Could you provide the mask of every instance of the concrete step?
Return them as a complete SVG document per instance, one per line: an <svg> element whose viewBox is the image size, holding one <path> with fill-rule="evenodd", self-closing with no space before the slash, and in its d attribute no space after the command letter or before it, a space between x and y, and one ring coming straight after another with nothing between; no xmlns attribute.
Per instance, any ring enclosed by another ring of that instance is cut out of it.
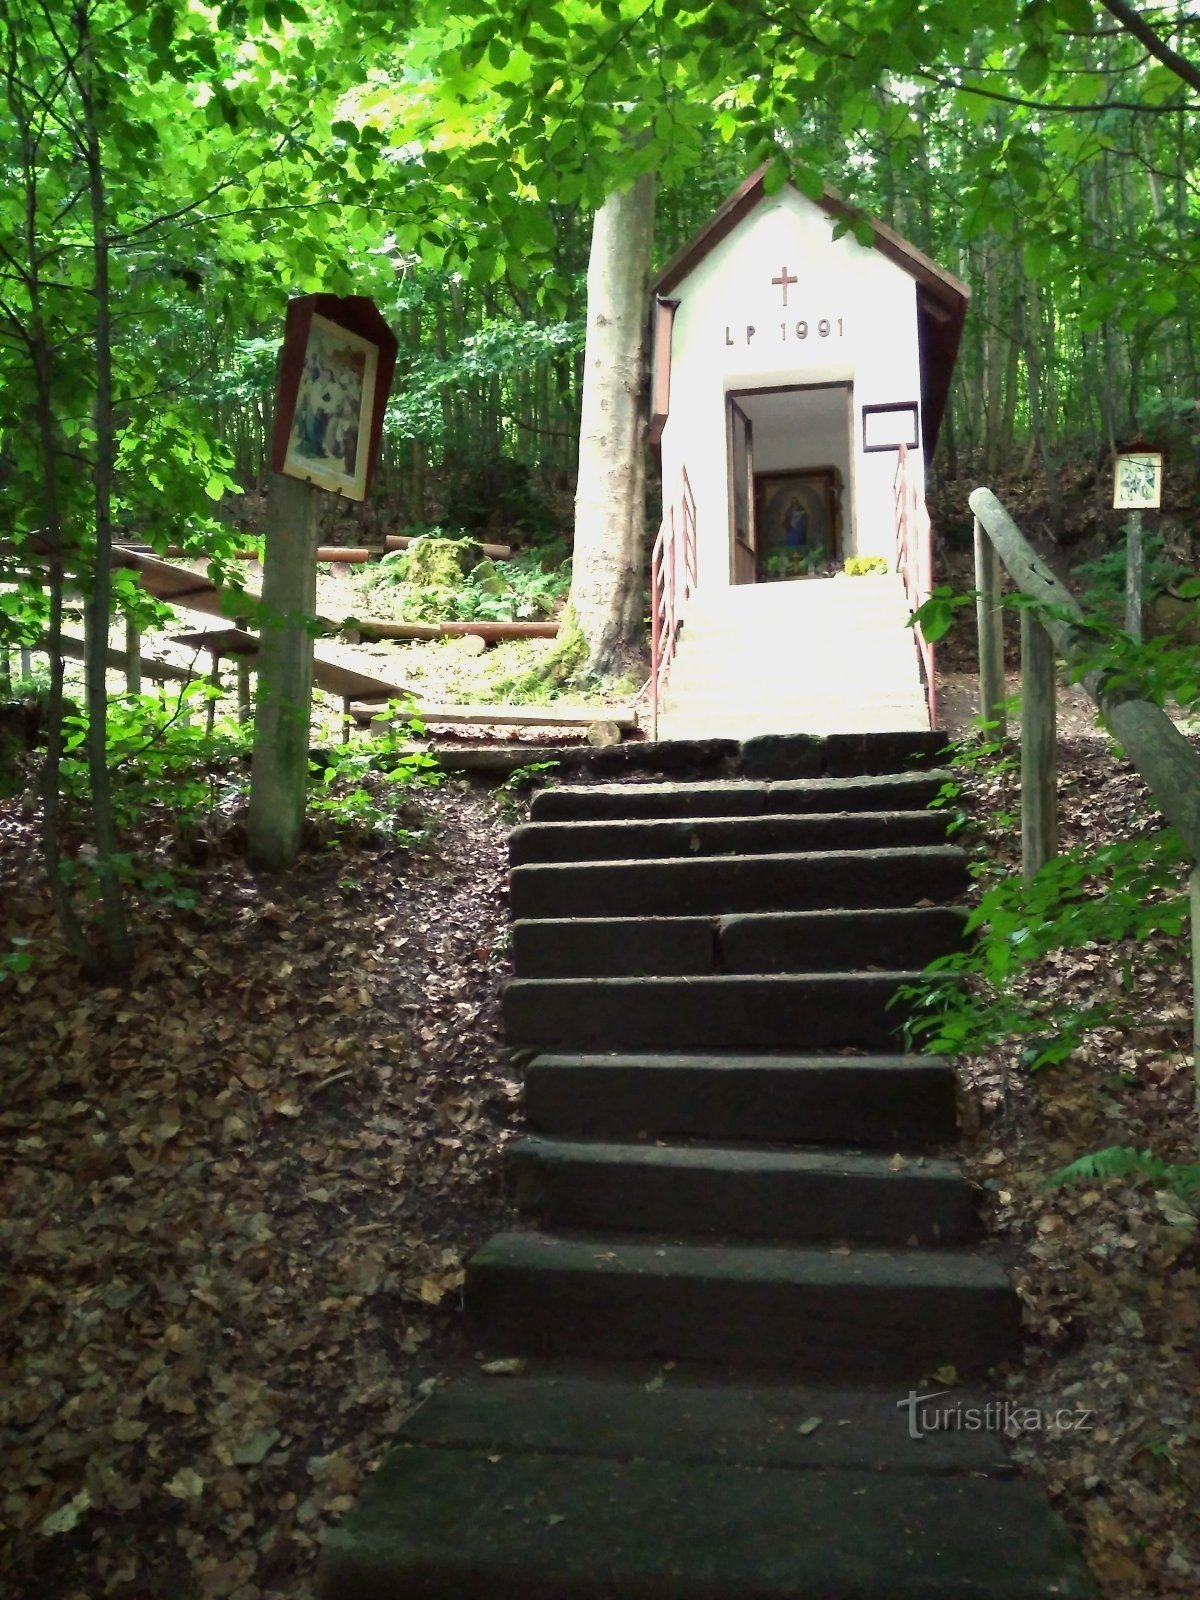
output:
<svg viewBox="0 0 1200 1600"><path fill-rule="evenodd" d="M565 785L541 790L532 798L530 816L536 822L691 816L704 817L773 815L871 810L915 810L928 806L954 777L948 769L930 769L911 772L838 779L798 779L774 783L757 783L733 780L716 782Z"/></svg>
<svg viewBox="0 0 1200 1600"><path fill-rule="evenodd" d="M660 713L658 725L659 738L671 740L727 739L742 736L806 736L820 737L832 734L880 734L918 731L928 727L928 711L916 704L884 708L865 700L860 706L823 706L795 711L788 707L777 711L765 710L751 718L735 709L717 712L688 706Z"/></svg>
<svg viewBox="0 0 1200 1600"><path fill-rule="evenodd" d="M764 1470L711 1460L681 1462L401 1443L370 1478L353 1513L325 1536L317 1582L318 1600L725 1600L955 1600L986 1594L988 1600L1093 1600L1095 1591L1064 1526L1035 1484L983 1476L865 1471ZM662 1397L642 1395L648 1408Z"/></svg>
<svg viewBox="0 0 1200 1600"><path fill-rule="evenodd" d="M962 850L945 845L856 851L530 865L515 867L510 878L510 906L514 919L566 916L717 915L746 912L873 908L957 901L967 886L966 857Z"/></svg>
<svg viewBox="0 0 1200 1600"><path fill-rule="evenodd" d="M645 1232L680 1238L724 1237L896 1244L958 1244L976 1232L974 1193L953 1161L841 1152L686 1144L622 1144L529 1137L508 1148L506 1166L520 1209L549 1229Z"/></svg>
<svg viewBox="0 0 1200 1600"><path fill-rule="evenodd" d="M891 1386L855 1386L724 1380L722 1373L680 1367L665 1373L650 1363L598 1369L572 1362L505 1379L469 1377L442 1388L402 1423L398 1439L408 1443L494 1451L656 1462L713 1462L756 1469L803 1469L944 1474L962 1471L1009 1479L1015 1474L999 1429L954 1427L954 1418L968 1411L995 1417L1000 1407L984 1392L967 1387L912 1405Z"/></svg>
<svg viewBox="0 0 1200 1600"><path fill-rule="evenodd" d="M750 780L761 778L771 781L816 777L837 778L875 774L893 774L944 763L948 753L946 734L927 728L878 732L866 731L813 735L786 733L743 737L735 775Z"/></svg>
<svg viewBox="0 0 1200 1600"><path fill-rule="evenodd" d="M779 973L883 969L922 966L962 944L966 911L951 907L914 907L885 910L767 913L726 917L564 918L518 921L512 925L514 971L522 978Z"/></svg>
<svg viewBox="0 0 1200 1600"><path fill-rule="evenodd" d="M507 984L502 1001L506 1042L511 1048L599 1050L707 1049L730 1050L870 1050L898 1048L903 1012L893 1001L902 984L916 981L917 972L865 973L824 973L807 974L735 975L610 978L514 979Z"/></svg>
<svg viewBox="0 0 1200 1600"><path fill-rule="evenodd" d="M908 1151L945 1145L956 1137L956 1082L953 1068L945 1059L910 1055L876 1057L693 1053L567 1054L538 1055L525 1070L525 1110L530 1127L549 1135L605 1139L686 1138L840 1144Z"/></svg>
<svg viewBox="0 0 1200 1600"><path fill-rule="evenodd" d="M864 1249L842 1253L819 1247L651 1242L615 1235L570 1236L512 1232L495 1235L468 1260L465 1296L468 1333L487 1353L503 1356L675 1359L841 1378L914 1382L944 1364L975 1375L1017 1354L1021 1306L1002 1268L976 1252Z"/></svg>
<svg viewBox="0 0 1200 1600"><path fill-rule="evenodd" d="M578 862L782 853L793 854L823 850L840 851L945 844L949 819L944 813L927 810L905 811L875 811L747 817L627 819L607 821L533 822L516 827L509 836L509 859L513 867L533 862Z"/></svg>

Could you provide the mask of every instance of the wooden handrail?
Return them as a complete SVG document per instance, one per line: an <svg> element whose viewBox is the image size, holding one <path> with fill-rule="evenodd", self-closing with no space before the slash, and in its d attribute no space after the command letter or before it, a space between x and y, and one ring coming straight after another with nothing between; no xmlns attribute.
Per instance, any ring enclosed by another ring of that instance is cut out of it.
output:
<svg viewBox="0 0 1200 1600"><path fill-rule="evenodd" d="M1165 817L1178 832L1195 860L1200 860L1200 754L1160 707L1128 684L1110 688L1104 669L1092 668L1079 678L1127 755L1146 782ZM1020 591L1040 604L1037 620L1068 665L1078 672L1094 654L1094 639L1081 627L1086 618L1078 602L1041 559L991 491L980 487L968 497L971 509ZM993 627L999 627L999 614L992 608Z"/></svg>
<svg viewBox="0 0 1200 1600"><path fill-rule="evenodd" d="M660 703L674 655L682 622L681 607L696 587L697 576L696 506L687 471L683 466L679 501L665 508L662 522L652 550L650 568L651 640L651 738L657 738Z"/></svg>
<svg viewBox="0 0 1200 1600"><path fill-rule="evenodd" d="M1182 838L1193 862L1188 882L1193 993L1193 1070L1196 1078L1195 1105L1200 1118L1200 886L1200 754L1159 706L1126 682L1111 688L1104 668L1085 669L1094 651L1081 606L1033 549L991 490L979 488L968 497L975 519L980 663L981 713L987 718L997 691L996 660L1000 661L999 694L1003 692L1002 643L998 572L986 549L990 545L1022 593L1038 603L1038 609L1022 611L1022 819L1023 871L1029 877L1057 848L1054 767L1055 717L1054 650L1072 666L1110 729L1143 779L1164 816Z"/></svg>
<svg viewBox="0 0 1200 1600"><path fill-rule="evenodd" d="M926 506L911 472L908 445L900 444L893 487L897 569L901 575L907 600L911 610L916 611L929 599L932 588L932 530ZM913 631L919 659L925 678L930 727L937 727L936 669L935 646L917 622Z"/></svg>

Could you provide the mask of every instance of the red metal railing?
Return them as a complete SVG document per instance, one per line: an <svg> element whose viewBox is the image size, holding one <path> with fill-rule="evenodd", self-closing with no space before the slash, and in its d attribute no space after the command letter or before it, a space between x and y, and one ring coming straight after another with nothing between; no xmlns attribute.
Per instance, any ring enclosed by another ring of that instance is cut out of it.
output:
<svg viewBox="0 0 1200 1600"><path fill-rule="evenodd" d="M909 448L901 443L894 484L894 500L897 548L897 567L902 576L908 605L915 612L932 593L932 531L923 493L909 463ZM937 709L934 647L918 624L913 629L919 658L925 679L930 726L937 727Z"/></svg>
<svg viewBox="0 0 1200 1600"><path fill-rule="evenodd" d="M657 738L659 709L668 674L675 654L682 619L681 608L695 588L697 580L696 533L696 507L687 472L683 467L679 499L665 507L663 518L651 555L651 738Z"/></svg>

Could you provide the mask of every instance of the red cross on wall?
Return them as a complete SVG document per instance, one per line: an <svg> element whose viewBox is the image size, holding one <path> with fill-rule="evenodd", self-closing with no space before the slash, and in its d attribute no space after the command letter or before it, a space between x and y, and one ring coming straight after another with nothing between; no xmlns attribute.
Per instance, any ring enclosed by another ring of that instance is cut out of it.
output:
<svg viewBox="0 0 1200 1600"><path fill-rule="evenodd" d="M772 284L782 287L782 303L785 308L788 303L788 285L798 283L798 277L789 274L786 265L781 269L781 275L772 279Z"/></svg>

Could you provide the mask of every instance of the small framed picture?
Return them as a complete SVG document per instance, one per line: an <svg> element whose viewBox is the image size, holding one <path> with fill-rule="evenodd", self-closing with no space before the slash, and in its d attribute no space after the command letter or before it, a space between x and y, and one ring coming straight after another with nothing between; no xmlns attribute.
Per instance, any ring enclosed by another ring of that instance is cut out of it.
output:
<svg viewBox="0 0 1200 1600"><path fill-rule="evenodd" d="M384 412L395 363L396 339L378 311L367 298L311 295L289 301L279 369L271 468L352 500L365 500L380 445Z"/></svg>
<svg viewBox="0 0 1200 1600"><path fill-rule="evenodd" d="M919 408L916 401L866 405L862 406L863 446L864 453L896 451L903 445L915 451L919 442Z"/></svg>
<svg viewBox="0 0 1200 1600"><path fill-rule="evenodd" d="M1158 509L1161 504L1163 457L1160 452L1138 451L1116 455L1114 476L1114 509Z"/></svg>

